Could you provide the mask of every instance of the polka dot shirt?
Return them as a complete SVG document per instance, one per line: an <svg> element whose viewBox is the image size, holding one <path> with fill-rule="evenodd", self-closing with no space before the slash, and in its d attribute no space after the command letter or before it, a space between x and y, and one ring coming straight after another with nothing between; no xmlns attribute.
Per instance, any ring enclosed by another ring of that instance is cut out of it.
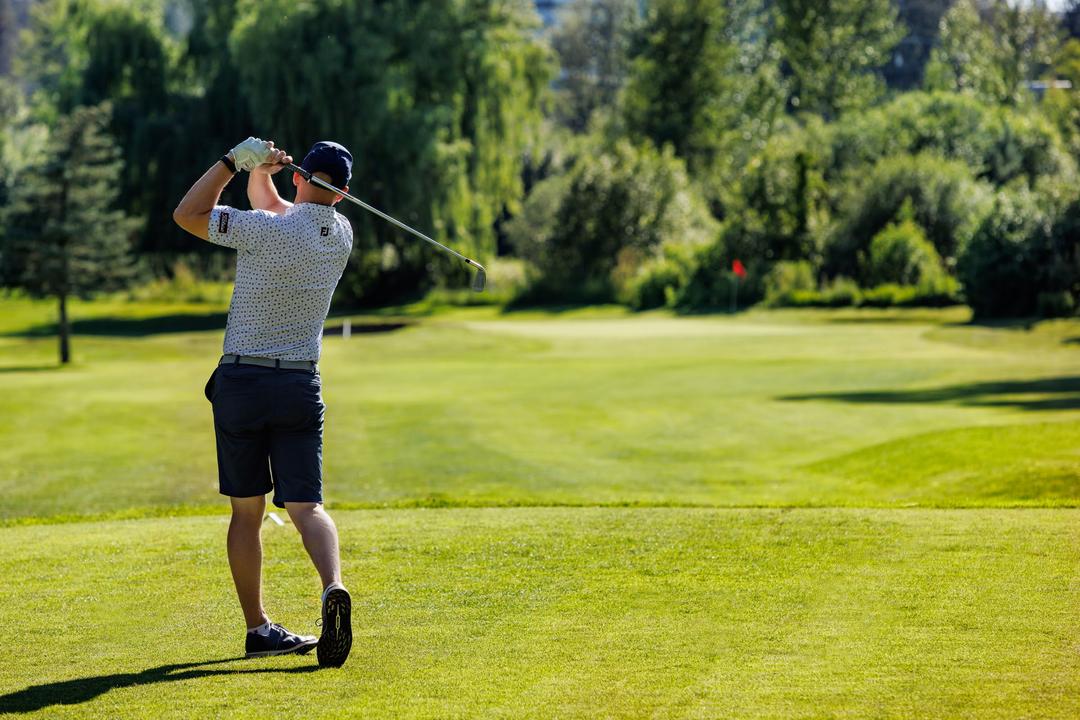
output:
<svg viewBox="0 0 1080 720"><path fill-rule="evenodd" d="M243 211L219 205L211 213L208 239L213 243L237 250L236 279L229 312L224 344L224 353L277 359L318 361L321 351L322 332L333 292L342 275L352 248L353 232L350 223L331 206L308 203L292 205L283 216L261 210Z"/></svg>

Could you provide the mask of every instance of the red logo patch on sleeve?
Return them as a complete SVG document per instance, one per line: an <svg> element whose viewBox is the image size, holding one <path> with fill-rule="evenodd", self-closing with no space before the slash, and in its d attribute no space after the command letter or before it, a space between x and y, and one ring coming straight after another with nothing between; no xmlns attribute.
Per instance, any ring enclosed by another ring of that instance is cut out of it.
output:
<svg viewBox="0 0 1080 720"><path fill-rule="evenodd" d="M226 234L228 230L229 220L229 213L225 212L221 212L219 215L218 232L222 234Z"/></svg>

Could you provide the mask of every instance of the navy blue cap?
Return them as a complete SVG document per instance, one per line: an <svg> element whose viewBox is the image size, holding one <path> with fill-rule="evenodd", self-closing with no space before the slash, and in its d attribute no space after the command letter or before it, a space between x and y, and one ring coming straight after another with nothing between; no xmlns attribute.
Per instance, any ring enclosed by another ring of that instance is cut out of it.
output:
<svg viewBox="0 0 1080 720"><path fill-rule="evenodd" d="M332 185L338 188L343 188L347 186L351 178L352 163L353 157L343 145L330 141L319 141L314 144L303 160L301 167L311 173L322 172L330 176Z"/></svg>

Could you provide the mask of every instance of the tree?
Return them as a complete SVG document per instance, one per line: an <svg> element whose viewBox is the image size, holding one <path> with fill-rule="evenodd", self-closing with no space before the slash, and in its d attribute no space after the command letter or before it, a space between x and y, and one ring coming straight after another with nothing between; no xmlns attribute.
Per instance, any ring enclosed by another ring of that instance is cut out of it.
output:
<svg viewBox="0 0 1080 720"><path fill-rule="evenodd" d="M105 131L112 109L107 104L77 108L68 115L61 116L49 139L43 159L22 171L5 214L5 233L0 249L0 285L21 289L34 297L56 297L59 305L59 351L61 364L70 361L70 331L66 300L71 296L87 298L98 292L122 289L135 277L130 245L137 226L123 211L111 209L117 201L121 162L118 148Z"/></svg>
<svg viewBox="0 0 1080 720"><path fill-rule="evenodd" d="M1062 42L1059 20L1041 3L1014 3L1007 0L990 0L981 10L974 0L958 0L941 22L939 47L932 52L926 73L927 88L972 93L995 103L1016 105L1029 97L1028 83L1041 77L1052 64Z"/></svg>
<svg viewBox="0 0 1080 720"><path fill-rule="evenodd" d="M1080 99L1076 96L1080 87L1080 40L1071 37L1061 47L1053 69L1053 77L1069 81L1071 88L1051 88L1047 90L1042 106L1043 112L1056 124L1064 139L1069 142L1074 154L1080 154Z"/></svg>
<svg viewBox="0 0 1080 720"><path fill-rule="evenodd" d="M780 45L785 68L790 77L789 105L793 110L812 112L831 120L846 110L866 106L881 94L884 84L878 71L890 57L893 49L905 34L905 30L889 0L776 0L776 36Z"/></svg>
<svg viewBox="0 0 1080 720"><path fill-rule="evenodd" d="M176 133L187 133L207 142L199 121L179 116L180 94L172 92L169 82L177 49L162 27L161 4L147 0L114 4L100 0L49 0L33 6L19 55L21 77L33 91L33 107L38 118L52 125L56 116L107 101L112 109L108 130L130 160L123 168L120 183L126 211L138 216L164 218L184 188L174 186L201 172L208 161L197 147L174 148L166 141ZM159 250L182 232L172 224L146 223L146 232L140 242L141 250ZM167 155L174 160L167 165L158 161ZM192 112L190 118L201 118L204 114Z"/></svg>
<svg viewBox="0 0 1080 720"><path fill-rule="evenodd" d="M575 132L582 132L587 128L590 116L597 108L612 107L628 73L630 43L638 21L638 0L574 0L560 11L560 22L554 26L551 43L558 56L561 72L557 85L556 117Z"/></svg>
<svg viewBox="0 0 1080 720"><path fill-rule="evenodd" d="M523 215L511 222L509 232L516 249L541 275L533 287L533 299L542 301L609 302L645 261L655 257L664 245L698 246L715 236L716 225L688 180L682 161L674 157L670 146L661 153L649 144L638 147L622 139L610 147L598 147L595 154L582 154L567 175L550 178L538 184L526 203Z"/></svg>
<svg viewBox="0 0 1080 720"><path fill-rule="evenodd" d="M966 299L972 308L976 319L1030 315L1036 312L1039 292L1044 286L1044 273L1053 243L1054 209L1046 207L1033 193L1022 187L997 192L991 211L985 217L959 259L958 275L963 285Z"/></svg>
<svg viewBox="0 0 1080 720"><path fill-rule="evenodd" d="M335 138L351 149L356 159L352 184L355 193L399 219L469 254L490 255L496 251L495 222L505 211L516 212L522 197L522 153L541 121L540 105L553 72L547 50L534 34L539 19L527 0L426 0L422 2L379 2L364 0L297 4L292 0L243 3L230 40L234 59L265 132L287 149L302 153L315 139ZM355 250L341 287L345 296L378 302L427 288L433 266L447 276L463 271L395 228L365 213L347 210L357 229ZM296 49L288 76L274 63L248 61L254 57L271 57L282 47Z"/></svg>
<svg viewBox="0 0 1080 720"><path fill-rule="evenodd" d="M627 133L636 140L650 140L658 147L671 146L677 155L685 160L689 171L704 184L715 215L724 215L727 191L750 155L763 145L783 111L783 95L778 76L778 60L767 33L769 13L763 0L659 0L651 5L635 48L631 76L624 94L623 115Z"/></svg>

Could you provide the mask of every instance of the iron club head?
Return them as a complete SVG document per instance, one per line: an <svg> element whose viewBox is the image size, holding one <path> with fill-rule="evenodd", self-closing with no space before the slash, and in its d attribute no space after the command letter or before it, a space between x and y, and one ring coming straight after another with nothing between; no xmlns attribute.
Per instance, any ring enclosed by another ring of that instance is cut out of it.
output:
<svg viewBox="0 0 1080 720"><path fill-rule="evenodd" d="M486 273L483 267L479 267L472 283L472 290L476 292L480 292L484 290L486 282Z"/></svg>

